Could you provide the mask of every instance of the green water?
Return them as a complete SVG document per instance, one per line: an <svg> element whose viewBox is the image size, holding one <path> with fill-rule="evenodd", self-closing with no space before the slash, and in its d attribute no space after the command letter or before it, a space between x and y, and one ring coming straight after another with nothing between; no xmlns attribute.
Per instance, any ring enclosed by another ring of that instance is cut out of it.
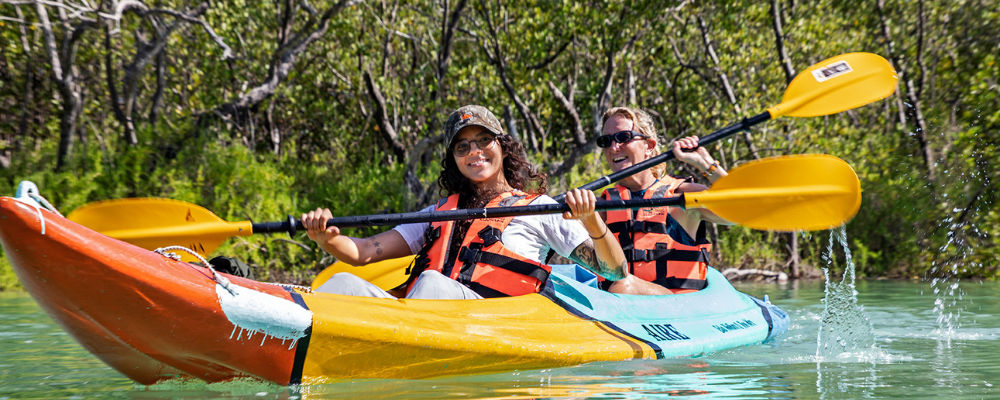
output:
<svg viewBox="0 0 1000 400"><path fill-rule="evenodd" d="M356 380L293 389L251 381L207 385L199 382L171 382L147 387L136 385L89 354L60 329L26 294L0 293L0 399L15 398L111 398L144 399L188 398L307 399L348 398L582 398L637 399L690 397L707 398L796 398L811 399L912 398L984 399L1000 397L1000 352L996 349L1000 335L1000 283L923 282L865 281L857 282L859 312L870 320L870 328L837 324L836 328L868 333L868 338L824 332L831 341L823 352L817 352L817 340L824 309L824 284L818 281L787 284L736 284L741 290L759 296L766 294L791 314L790 332L773 344L741 348L690 359L597 363L568 368L422 380Z"/></svg>

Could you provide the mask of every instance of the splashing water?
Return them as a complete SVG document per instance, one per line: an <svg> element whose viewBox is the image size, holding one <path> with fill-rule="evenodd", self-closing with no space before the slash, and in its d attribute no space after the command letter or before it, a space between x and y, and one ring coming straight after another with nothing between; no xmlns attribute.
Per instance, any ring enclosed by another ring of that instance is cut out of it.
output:
<svg viewBox="0 0 1000 400"><path fill-rule="evenodd" d="M959 277L964 268L968 267L967 261L973 251L967 240L965 223L955 221L955 216L949 216L942 221L948 226L947 240L938 250L939 254L955 253L941 262L933 261L930 271L933 277L930 286L934 295L933 312L936 316L937 327L931 332L936 339L935 357L929 362L933 369L941 372L934 375L933 381L936 386L947 387L956 385L962 379L959 374L954 373L959 357L953 354L952 341L962 338L959 331L961 327L960 318L965 307L964 300L965 293L959 286ZM973 226L970 232L979 233Z"/></svg>
<svg viewBox="0 0 1000 400"><path fill-rule="evenodd" d="M931 280L931 288L935 296L933 311L937 316L936 321L938 326L933 333L941 340L944 347L950 347L951 343L961 325L959 319L964 308L962 304L964 293L959 286L959 280L958 276L970 251L970 246L964 245L964 240L957 234L961 227L953 225L948 234L948 241L939 250L939 254L946 254L953 244L958 253L940 265L936 262L932 264L931 273L938 275Z"/></svg>
<svg viewBox="0 0 1000 400"><path fill-rule="evenodd" d="M816 356L819 363L824 360L831 361L839 358L852 357L866 358L878 352L875 343L875 339L871 322L857 301L857 292L855 288L855 266L847 242L845 229L842 227L832 231L826 254L823 255L827 265L823 270L826 281L825 297L823 301L825 306L821 319L817 342ZM843 277L840 283L830 281L830 271L835 259L834 247L835 237L843 249L845 257L845 267Z"/></svg>
<svg viewBox="0 0 1000 400"><path fill-rule="evenodd" d="M857 377L857 362L868 362L867 375L859 382L855 381L851 385L862 388L862 393L870 395L873 390L880 385L880 379L876 372L876 363L890 356L876 346L872 323L857 300L855 267L847 241L845 227L832 230L824 259L827 265L823 270L826 281L824 307L818 331L816 355L817 390L822 400L830 396L837 399L838 393L845 393L847 381ZM835 262L835 238L844 252L845 262L844 274L840 283L834 282L830 280L830 270ZM838 361L843 363L830 363Z"/></svg>

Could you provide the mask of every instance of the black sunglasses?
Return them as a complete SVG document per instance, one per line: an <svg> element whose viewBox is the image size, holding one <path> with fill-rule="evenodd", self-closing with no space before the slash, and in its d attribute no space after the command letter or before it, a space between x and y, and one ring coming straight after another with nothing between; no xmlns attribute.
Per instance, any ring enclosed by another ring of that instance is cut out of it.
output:
<svg viewBox="0 0 1000 400"><path fill-rule="evenodd" d="M496 139L496 137L492 135L483 135L471 140L466 140L464 139L459 141L454 145L453 150L454 155L458 157L464 157L471 151L473 142L479 150L484 150L490 146Z"/></svg>
<svg viewBox="0 0 1000 400"><path fill-rule="evenodd" d="M630 130L623 131L620 131L613 134L600 136L596 138L596 145L601 148L606 148L612 146L612 141L622 144L630 141L637 137L640 137L644 139L649 139L649 136Z"/></svg>

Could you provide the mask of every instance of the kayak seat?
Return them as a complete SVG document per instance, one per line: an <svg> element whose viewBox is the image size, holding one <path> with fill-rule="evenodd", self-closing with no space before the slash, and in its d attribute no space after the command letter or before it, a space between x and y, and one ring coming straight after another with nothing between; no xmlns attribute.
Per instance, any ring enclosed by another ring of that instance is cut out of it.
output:
<svg viewBox="0 0 1000 400"><path fill-rule="evenodd" d="M252 268L246 263L235 258L223 256L218 256L208 261L215 270L219 272L255 280Z"/></svg>
<svg viewBox="0 0 1000 400"><path fill-rule="evenodd" d="M595 288L599 288L597 275L577 264L555 264L550 266L552 269L552 273L556 273L565 278L576 281Z"/></svg>

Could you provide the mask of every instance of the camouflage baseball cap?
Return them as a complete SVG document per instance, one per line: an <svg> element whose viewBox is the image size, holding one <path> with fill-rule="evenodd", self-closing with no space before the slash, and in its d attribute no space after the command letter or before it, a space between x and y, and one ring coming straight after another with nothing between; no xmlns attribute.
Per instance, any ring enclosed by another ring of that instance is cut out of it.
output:
<svg viewBox="0 0 1000 400"><path fill-rule="evenodd" d="M467 105L458 109L451 113L447 121L445 129L449 146L460 130L468 126L479 126L496 135L505 135L501 124L494 114L484 107L477 105Z"/></svg>

